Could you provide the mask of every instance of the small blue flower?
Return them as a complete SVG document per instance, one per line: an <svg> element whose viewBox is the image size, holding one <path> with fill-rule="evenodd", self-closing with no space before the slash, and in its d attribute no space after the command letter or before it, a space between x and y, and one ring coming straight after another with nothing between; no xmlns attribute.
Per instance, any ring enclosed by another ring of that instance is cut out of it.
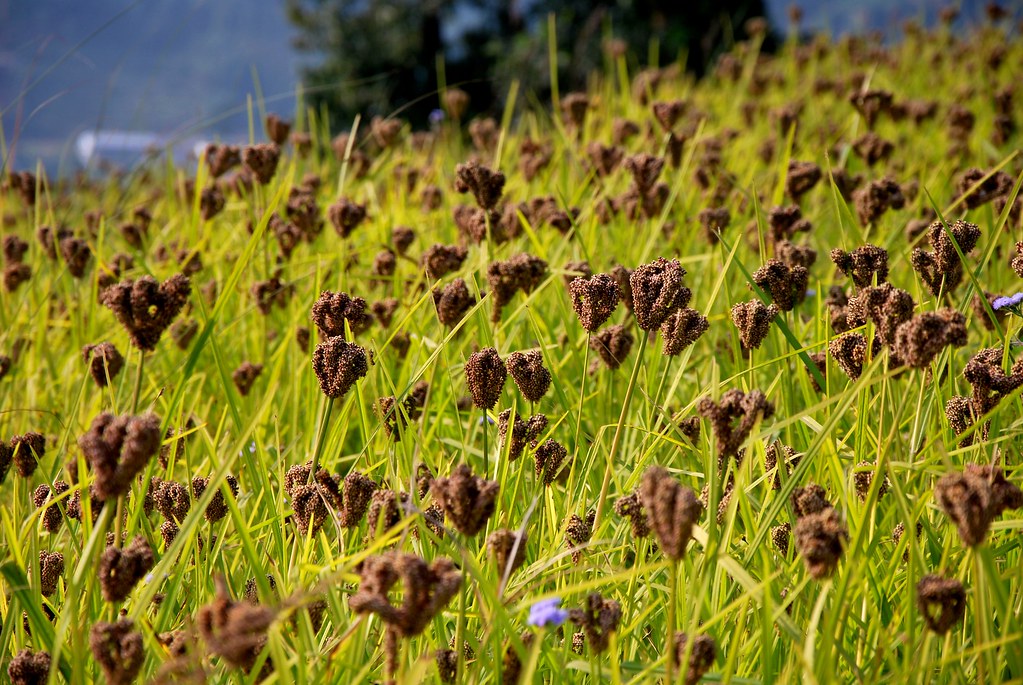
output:
<svg viewBox="0 0 1023 685"><path fill-rule="evenodd" d="M430 112L429 116L429 120L432 124L437 125L441 123L445 118L445 113L440 109L435 109Z"/></svg>
<svg viewBox="0 0 1023 685"><path fill-rule="evenodd" d="M562 599L558 597L555 597L537 602L531 606L527 624L537 627L558 626L564 623L569 618L569 612L559 608Z"/></svg>
<svg viewBox="0 0 1023 685"><path fill-rule="evenodd" d="M1023 304L1023 292L1017 292L1016 294L1009 296L1003 296L995 299L992 305L992 309L997 311L1005 309L1010 310L1017 310L1022 302Z"/></svg>

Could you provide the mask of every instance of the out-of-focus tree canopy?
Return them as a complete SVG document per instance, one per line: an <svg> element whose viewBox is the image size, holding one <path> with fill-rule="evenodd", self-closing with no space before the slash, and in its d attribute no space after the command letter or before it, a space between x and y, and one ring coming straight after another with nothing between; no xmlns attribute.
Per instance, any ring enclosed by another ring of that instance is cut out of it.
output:
<svg viewBox="0 0 1023 685"><path fill-rule="evenodd" d="M315 101L327 103L336 119L345 120L356 113L385 115L403 107L402 116L421 123L438 103L438 62L443 62L445 83L458 86L470 94L474 112L494 109L515 79L528 91L544 97L550 90L547 14L556 15L559 87L563 91L583 87L586 75L601 65L606 38L624 39L634 60L644 64L652 53L662 65L684 56L687 68L700 74L724 45L742 36L744 21L764 14L763 0L619 0L613 3L584 0L287 0L289 18L298 29L296 46L311 57L303 75Z"/></svg>

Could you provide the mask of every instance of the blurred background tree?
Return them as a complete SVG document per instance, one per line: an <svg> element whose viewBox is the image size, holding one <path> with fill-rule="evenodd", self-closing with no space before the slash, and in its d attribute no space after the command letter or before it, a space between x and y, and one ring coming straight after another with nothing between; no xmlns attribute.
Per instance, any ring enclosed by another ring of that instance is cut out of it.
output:
<svg viewBox="0 0 1023 685"><path fill-rule="evenodd" d="M297 30L296 47L311 58L302 75L314 103L326 103L336 123L349 121L354 114L387 115L401 108L401 115L421 125L438 105L438 64L443 63L444 81L470 93L472 112L496 111L513 80L518 80L525 91L546 99L551 87L548 60L548 13L556 17L559 90L583 89L587 75L602 65L604 40L611 38L624 40L635 66L645 65L652 56L661 66L684 57L687 70L702 74L718 52L742 36L745 20L765 15L764 0L624 0L597 2L590 0L300 0L287 0L288 15Z"/></svg>

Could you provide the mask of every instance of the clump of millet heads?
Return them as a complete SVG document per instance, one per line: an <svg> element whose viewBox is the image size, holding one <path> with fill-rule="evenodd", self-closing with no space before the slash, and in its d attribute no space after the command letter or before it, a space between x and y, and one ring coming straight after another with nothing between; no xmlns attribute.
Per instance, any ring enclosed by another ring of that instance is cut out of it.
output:
<svg viewBox="0 0 1023 685"><path fill-rule="evenodd" d="M704 398L697 404L697 411L710 423L716 439L716 444L719 460L729 457L739 458L739 449L749 436L754 426L758 421L769 418L774 415L774 407L767 399L765 394L759 390L753 390L747 393L737 389L731 389L723 394L719 403L710 398Z"/></svg>
<svg viewBox="0 0 1023 685"><path fill-rule="evenodd" d="M959 220L948 225L948 232L941 221L934 221L928 230L928 241L933 251L928 252L916 247L911 254L912 265L931 294L937 296L941 293L952 293L963 280L963 264L956 249L956 244L964 256L974 249L980 237L980 231L978 225Z"/></svg>
<svg viewBox="0 0 1023 685"><path fill-rule="evenodd" d="M458 531L471 538L481 531L494 511L501 485L496 481L489 481L474 475L469 467L463 464L457 467L449 478L435 478L431 484L431 492L444 513Z"/></svg>
<svg viewBox="0 0 1023 685"><path fill-rule="evenodd" d="M487 271L487 278L494 304L491 318L494 323L500 321L504 305L511 301L516 292L521 291L528 294L540 285L547 276L548 266L545 260L526 253L519 253L504 261L495 261L489 264Z"/></svg>
<svg viewBox="0 0 1023 685"><path fill-rule="evenodd" d="M760 300L754 300L734 304L731 309L731 318L739 333L742 350L758 349L769 332L771 323L780 310L777 304L765 305Z"/></svg>
<svg viewBox="0 0 1023 685"><path fill-rule="evenodd" d="M492 170L474 160L456 166L455 190L460 193L467 193L471 192L480 208L487 211L493 210L501 199L506 178L502 172Z"/></svg>
<svg viewBox="0 0 1023 685"><path fill-rule="evenodd" d="M567 517L565 524L565 532L566 542L571 552L571 556L574 564L578 565L582 558L585 546L591 538L596 515L595 510L589 510L584 518L574 513Z"/></svg>
<svg viewBox="0 0 1023 685"><path fill-rule="evenodd" d="M569 466L563 466L568 455L567 450L563 445L552 439L548 439L534 449L535 472L536 476L544 486L550 486L556 482L564 484L569 476Z"/></svg>
<svg viewBox="0 0 1023 685"><path fill-rule="evenodd" d="M641 502L639 491L637 490L616 500L614 504L614 510L617 515L629 519L632 537L638 540L646 537L651 533L647 513Z"/></svg>
<svg viewBox="0 0 1023 685"><path fill-rule="evenodd" d="M35 471L40 460L45 456L46 448L46 439L44 435L33 431L13 437L7 445L0 440L0 483L12 462L18 475L23 478L30 478Z"/></svg>
<svg viewBox="0 0 1023 685"><path fill-rule="evenodd" d="M573 308L584 330L592 333L599 329L610 317L616 309L621 296L620 287L611 275L604 274L597 274L587 278L578 277L572 280L569 285Z"/></svg>
<svg viewBox="0 0 1023 685"><path fill-rule="evenodd" d="M277 144L259 144L247 146L242 150L242 162L244 166L261 185L266 185L271 181L276 171L281 151Z"/></svg>
<svg viewBox="0 0 1023 685"><path fill-rule="evenodd" d="M100 295L101 303L112 311L119 322L125 327L134 345L145 352L154 350L160 338L185 306L191 293L191 284L189 278L182 274L177 274L160 284L150 276L143 276L134 281L128 280L106 288Z"/></svg>
<svg viewBox="0 0 1023 685"><path fill-rule="evenodd" d="M65 566L64 555L58 552L48 552L42 549L39 553L39 573L41 593L45 598L51 596L56 592L58 583L64 572Z"/></svg>
<svg viewBox="0 0 1023 685"><path fill-rule="evenodd" d="M837 511L824 499L823 489L818 486L811 486L793 494L793 506L798 517L794 531L796 546L811 577L818 580L828 577L834 572L849 536L846 527Z"/></svg>
<svg viewBox="0 0 1023 685"><path fill-rule="evenodd" d="M486 410L493 409L500 397L507 375L507 367L495 348L486 348L473 353L465 363L464 368L467 385L473 401L476 407Z"/></svg>
<svg viewBox="0 0 1023 685"><path fill-rule="evenodd" d="M268 607L230 599L224 579L217 578L217 595L211 603L200 607L196 617L196 625L208 651L233 666L248 672L252 671L267 640L267 631L276 617L276 612Z"/></svg>
<svg viewBox="0 0 1023 685"><path fill-rule="evenodd" d="M489 535L487 539L487 546L488 554L495 564L502 577L509 575L519 568L525 561L528 536L524 531L520 532L508 529L498 529Z"/></svg>
<svg viewBox="0 0 1023 685"><path fill-rule="evenodd" d="M428 278L437 279L459 269L466 258L468 253L467 248L460 245L449 246L437 243L431 246L422 255L420 263Z"/></svg>
<svg viewBox="0 0 1023 685"><path fill-rule="evenodd" d="M945 634L956 624L962 621L966 607L966 592L961 582L952 578L947 578L934 574L927 574L919 581L916 588L917 606L928 628L938 634Z"/></svg>
<svg viewBox="0 0 1023 685"><path fill-rule="evenodd" d="M876 463L867 461L862 461L857 463L853 475L853 482L855 491L861 502L865 501L868 495L875 476ZM878 489L878 499L884 496L887 492L890 485L890 481L886 475L882 474L882 480Z"/></svg>
<svg viewBox="0 0 1023 685"><path fill-rule="evenodd" d="M442 289L433 289L432 294L439 321L445 326L454 327L464 318L466 314L476 303L476 299L470 292L463 278L457 278Z"/></svg>
<svg viewBox="0 0 1023 685"><path fill-rule="evenodd" d="M103 596L106 601L114 603L123 602L130 594L135 586L155 565L155 555L143 536L136 536L132 542L124 549L112 545L105 549L100 559L99 580Z"/></svg>
<svg viewBox="0 0 1023 685"><path fill-rule="evenodd" d="M45 508L41 518L44 530L51 533L56 533L63 522L64 501L59 503L51 502L70 490L68 484L62 480L54 481L52 488L44 483L39 485L33 493L33 503L36 508ZM0 483L3 479L3 474L0 472ZM4 467L0 466L0 471L5 471Z"/></svg>
<svg viewBox="0 0 1023 685"><path fill-rule="evenodd" d="M19 652L9 663L7 670L11 685L43 685L47 682L51 665L51 655L45 651L34 652L26 648Z"/></svg>
<svg viewBox="0 0 1023 685"><path fill-rule="evenodd" d="M267 136L271 141L277 145L283 145L287 142L289 134L291 130L291 124L273 113L271 113L266 116L264 123Z"/></svg>
<svg viewBox="0 0 1023 685"><path fill-rule="evenodd" d="M336 399L343 397L354 385L359 380L367 375L369 366L369 358L365 349L357 344L348 342L341 336L333 336L315 346L312 358L312 365L321 390L327 398Z"/></svg>
<svg viewBox="0 0 1023 685"><path fill-rule="evenodd" d="M887 281L888 271L888 254L886 249L874 245L866 244L850 252L836 248L831 251L831 259L842 273L851 278L858 289L866 288L874 284L875 276L877 286Z"/></svg>
<svg viewBox="0 0 1023 685"><path fill-rule="evenodd" d="M373 318L371 313L367 311L367 303L364 298L351 296L343 292L323 291L311 309L311 317L323 337L328 338L345 335L346 329L346 322L353 336L362 333L372 325Z"/></svg>
<svg viewBox="0 0 1023 685"><path fill-rule="evenodd" d="M89 366L89 372L97 386L106 387L110 381L117 377L124 365L124 358L111 342L103 342L95 345L86 345L82 350L83 359Z"/></svg>
<svg viewBox="0 0 1023 685"><path fill-rule="evenodd" d="M158 453L163 439L159 418L152 414L137 416L115 416L109 413L102 413L94 419L88 432L79 438L79 445L95 476L92 495L103 502L128 493L135 478L143 470L150 459Z"/></svg>
<svg viewBox="0 0 1023 685"><path fill-rule="evenodd" d="M134 681L144 663L145 657L143 635L134 629L134 622L129 619L121 619L114 623L98 622L92 626L89 636L89 645L93 656L102 668L106 681L110 685L128 685Z"/></svg>
<svg viewBox="0 0 1023 685"><path fill-rule="evenodd" d="M1003 470L997 467L968 464L962 473L948 473L935 484L935 498L939 506L956 526L963 544L972 547L982 544L993 521L1007 509L1017 509L1023 507L1023 490L1006 480Z"/></svg>
<svg viewBox="0 0 1023 685"><path fill-rule="evenodd" d="M523 352L518 351L510 354L507 359L507 369L523 397L531 403L539 402L548 391L552 380L551 373L543 366L543 355L539 349L533 349Z"/></svg>
<svg viewBox="0 0 1023 685"><path fill-rule="evenodd" d="M239 393L243 396L247 396L256 380L263 371L263 365L245 361L232 374L232 379Z"/></svg>
<svg viewBox="0 0 1023 685"><path fill-rule="evenodd" d="M889 177L885 177L881 179L872 181L865 186L854 191L852 195L858 217L862 226L874 223L890 209L902 209L905 205L906 200L901 187L896 181Z"/></svg>
<svg viewBox="0 0 1023 685"><path fill-rule="evenodd" d="M935 312L924 312L916 315L896 328L894 343L894 351L900 361L914 368L925 368L947 346L961 347L967 343L967 333L965 315L949 307Z"/></svg>
<svg viewBox="0 0 1023 685"><path fill-rule="evenodd" d="M516 461L521 455L526 445L536 441L547 427L548 420L544 414L536 414L527 420L517 415L511 424L512 409L506 409L498 416L498 430L503 444L508 441L508 457L510 461Z"/></svg>
<svg viewBox="0 0 1023 685"><path fill-rule="evenodd" d="M212 523L220 520L228 514L228 507L222 489L218 488L206 508L204 515L206 520ZM211 477L194 476L191 482L192 496L194 500L199 500L209 485ZM232 496L237 497L239 490L237 478L232 475L228 475L224 477Z"/></svg>
<svg viewBox="0 0 1023 685"><path fill-rule="evenodd" d="M581 627L592 652L599 654L607 650L611 633L617 631L622 614L621 606L617 601L605 599L598 593L591 593L587 597L583 607L569 610L569 617L572 622Z"/></svg>
<svg viewBox="0 0 1023 685"><path fill-rule="evenodd" d="M632 293L633 309L637 323L642 330L650 331L660 327L671 313L688 305L693 292L683 282L686 272L677 259L670 260L660 257L649 263L638 266L631 274L629 278Z"/></svg>
<svg viewBox="0 0 1023 685"><path fill-rule="evenodd" d="M717 656L717 649L716 642L709 636L705 634L696 636L689 647L690 639L684 632L677 632L674 637L675 648L671 655L676 666L681 666L688 650L690 654L684 681L685 685L696 685L707 671L709 671Z"/></svg>
<svg viewBox="0 0 1023 685"><path fill-rule="evenodd" d="M772 301L783 311L789 311L805 299L809 276L809 272L805 267L797 265L790 267L778 259L771 259L763 266L753 273L753 280L756 285L770 294Z"/></svg>
<svg viewBox="0 0 1023 685"><path fill-rule="evenodd" d="M820 181L823 175L820 167L816 163L792 160L789 164L786 180L786 190L789 195L796 203Z"/></svg>
<svg viewBox="0 0 1023 685"><path fill-rule="evenodd" d="M366 205L357 203L347 198L342 197L328 208L328 218L339 236L343 239L348 238L351 234L368 216Z"/></svg>
<svg viewBox="0 0 1023 685"><path fill-rule="evenodd" d="M695 309L685 307L676 310L669 315L660 326L660 330L663 341L663 354L670 356L677 355L694 343L709 329L709 323L706 317Z"/></svg>
<svg viewBox="0 0 1023 685"><path fill-rule="evenodd" d="M615 324L591 336L589 342L590 348L597 352L604 364L610 369L615 370L620 366L631 350L634 340L632 333L623 324Z"/></svg>
<svg viewBox="0 0 1023 685"><path fill-rule="evenodd" d="M639 499L647 515L649 528L653 531L664 554L675 561L681 559L692 536L693 527L705 508L694 492L678 483L664 467L651 466L644 472L639 491Z"/></svg>
<svg viewBox="0 0 1023 685"><path fill-rule="evenodd" d="M857 295L849 299L846 310L847 324L851 327L858 327L863 325L869 320L875 324L877 336L884 344L890 346L894 345L898 327L912 318L915 304L911 295L907 291L894 287L889 282L878 286L864 287Z"/></svg>

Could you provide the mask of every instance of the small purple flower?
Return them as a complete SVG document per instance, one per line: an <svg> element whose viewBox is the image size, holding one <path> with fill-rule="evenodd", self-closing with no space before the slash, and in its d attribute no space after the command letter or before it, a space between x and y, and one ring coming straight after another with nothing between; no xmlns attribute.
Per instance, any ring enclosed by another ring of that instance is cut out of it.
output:
<svg viewBox="0 0 1023 685"><path fill-rule="evenodd" d="M443 110L439 109L435 109L430 112L429 116L429 120L431 124L438 125L445 119L445 114Z"/></svg>
<svg viewBox="0 0 1023 685"><path fill-rule="evenodd" d="M569 612L559 608L561 602L561 598L557 597L539 601L531 606L527 623L532 626L539 627L558 626L565 622L569 616Z"/></svg>
<svg viewBox="0 0 1023 685"><path fill-rule="evenodd" d="M997 311L1005 309L1012 310L1016 310L1023 301L1023 292L1017 292L1016 294L1009 296L1003 296L995 299L992 305L992 309Z"/></svg>

